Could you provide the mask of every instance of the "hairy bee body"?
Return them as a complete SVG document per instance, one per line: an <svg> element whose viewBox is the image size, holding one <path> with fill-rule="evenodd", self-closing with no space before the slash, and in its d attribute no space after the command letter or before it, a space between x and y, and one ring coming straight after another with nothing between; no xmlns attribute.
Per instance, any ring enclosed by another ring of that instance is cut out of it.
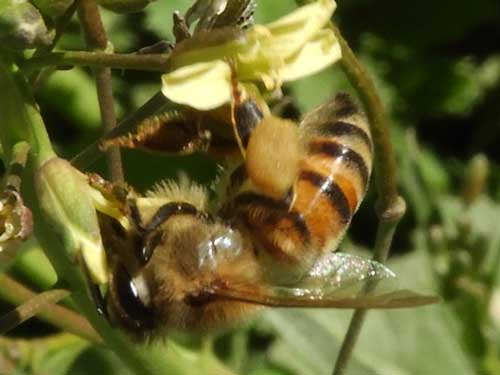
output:
<svg viewBox="0 0 500 375"><path fill-rule="evenodd" d="M125 230L118 220L105 214L99 216L104 245L108 253L111 267L109 286L102 309L115 324L123 328L135 338L142 341L174 329L203 331L212 328L231 325L258 309L258 305L212 297L212 292L215 286L246 284L249 280L264 281L260 266L255 257L251 240L216 217L207 214L208 193L205 189L183 178L180 183L162 183L143 196L130 191L127 199L136 212L126 214L130 217L129 230ZM165 215L165 207L175 209ZM156 221L154 227L148 224ZM255 292L260 287L255 285Z"/></svg>
<svg viewBox="0 0 500 375"><path fill-rule="evenodd" d="M263 158L262 152L247 153L247 181L242 182L242 187L234 199L233 211L237 220L247 227L266 252L280 264L305 266L322 254L337 248L338 244L366 191L372 166L372 145L370 133L365 118L346 94L339 94L335 99L308 113L295 132L291 131L292 137L281 136L286 132L282 130L275 136L284 147L282 152L279 145L269 146L269 137L263 137L261 149L270 149L271 153ZM248 152L252 146L253 134L249 140ZM284 179L289 181L285 186L278 186ZM260 162L248 167L257 157ZM293 127L290 122L283 126ZM271 124L263 124L271 128Z"/></svg>

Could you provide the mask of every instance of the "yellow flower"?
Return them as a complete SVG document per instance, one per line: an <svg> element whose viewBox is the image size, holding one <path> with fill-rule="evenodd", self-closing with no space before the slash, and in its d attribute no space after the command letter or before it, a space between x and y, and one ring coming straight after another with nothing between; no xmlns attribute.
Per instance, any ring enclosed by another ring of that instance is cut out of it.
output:
<svg viewBox="0 0 500 375"><path fill-rule="evenodd" d="M289 14L267 25L256 25L247 30L221 35L226 30L215 30L208 32L213 34L210 40L210 34L195 35L189 48L180 44L172 53L170 71L162 76L162 93L173 102L187 105L202 110L210 110L231 101L231 71L226 61L231 60L235 65L239 81L246 82L250 81L259 82L269 91L277 89L285 82L301 78L319 71L339 60L341 56L339 44L332 31L325 27L336 7L334 0L319 0L308 5L301 7ZM196 41L196 37L200 38L198 45Z"/></svg>

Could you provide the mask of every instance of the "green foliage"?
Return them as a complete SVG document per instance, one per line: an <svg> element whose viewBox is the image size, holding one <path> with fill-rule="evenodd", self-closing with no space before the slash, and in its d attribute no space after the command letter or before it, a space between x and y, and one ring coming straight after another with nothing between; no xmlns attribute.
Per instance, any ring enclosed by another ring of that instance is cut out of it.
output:
<svg viewBox="0 0 500 375"><path fill-rule="evenodd" d="M396 271L403 286L422 292L431 292L443 297L439 305L414 309L370 312L348 369L351 374L405 374L438 373L443 374L500 373L500 232L497 227L500 214L500 156L497 145L500 140L500 47L500 4L494 0L469 1L411 2L363 0L339 3L336 18L347 39L374 79L392 121L392 139L397 153L399 187L408 204L407 216L398 231L389 266ZM213 350L196 337L177 339L166 344L174 370L232 369L238 373L276 375L330 373L351 316L351 311L325 310L291 310L273 309L249 325L218 334L213 339ZM99 136L101 124L91 69L74 68L68 71L56 71L40 84L36 95L55 150L62 156L70 158ZM23 341L16 370L56 374L124 374L128 371L117 357L106 348L65 335L63 341ZM124 15L102 11L110 40L117 52L132 52L163 39L171 40L172 12L177 9L184 13L191 1L159 1L150 3L142 13ZM160 179L175 178L181 170L197 181L209 184L216 175L216 165L202 155L179 157L148 155L138 151L124 151L124 165L127 182L143 191ZM355 93L338 67L334 67L286 87L292 111L306 111L339 91ZM120 118L132 112L160 88L160 74L117 70L113 75L115 106ZM25 246L30 250L19 257L10 271L36 289L46 289L55 279L55 274L32 241ZM366 252L372 245L376 220L372 212L374 194L369 194L342 249ZM490 173L471 200L465 193L471 177L466 173L469 159L482 152L488 160ZM259 22L268 22L294 8L294 1L259 0L256 16ZM57 47L66 49L85 49L76 18L69 25ZM8 355L12 337L0 342L0 373L13 361ZM12 119L20 112L7 105L1 115ZM91 168L102 173L103 165L100 161Z"/></svg>

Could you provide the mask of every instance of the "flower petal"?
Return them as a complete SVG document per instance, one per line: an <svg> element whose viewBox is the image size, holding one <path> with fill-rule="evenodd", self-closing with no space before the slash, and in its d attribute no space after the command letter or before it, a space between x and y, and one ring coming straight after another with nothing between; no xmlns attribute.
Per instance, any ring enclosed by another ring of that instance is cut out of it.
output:
<svg viewBox="0 0 500 375"><path fill-rule="evenodd" d="M336 3L332 0L319 0L315 2L301 7L289 14L265 26L272 36L268 43L263 43L263 48L272 48L273 53L285 58L297 52L311 38L329 21L336 7Z"/></svg>
<svg viewBox="0 0 500 375"><path fill-rule="evenodd" d="M200 110L207 110L215 108L224 104L231 100L231 72L227 63L221 60L216 60L208 62L198 63L186 66L169 73L162 76L162 93L169 99L174 102L187 105Z"/></svg>
<svg viewBox="0 0 500 375"><path fill-rule="evenodd" d="M304 45L300 51L286 59L284 67L281 72L281 78L285 81L295 80L305 76L313 74L323 69L337 61L341 58L341 51L340 46L333 32L328 29L323 29L318 32L309 42Z"/></svg>

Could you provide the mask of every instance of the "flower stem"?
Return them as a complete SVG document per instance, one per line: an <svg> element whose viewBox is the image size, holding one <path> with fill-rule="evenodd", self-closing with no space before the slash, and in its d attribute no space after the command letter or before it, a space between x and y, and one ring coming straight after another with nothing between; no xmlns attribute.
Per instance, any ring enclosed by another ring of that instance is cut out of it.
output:
<svg viewBox="0 0 500 375"><path fill-rule="evenodd" d="M36 167L55 155L43 121L38 110L38 107L30 92L25 78L16 66L7 55L0 55L0 89L2 93L9 93L0 97L0 112L2 115L2 126L0 126L0 142L7 161L10 160L13 151L13 147L19 142L27 142L32 147L30 152Z"/></svg>
<svg viewBox="0 0 500 375"><path fill-rule="evenodd" d="M383 105L375 86L365 69L358 60L339 30L334 24L329 23L339 42L342 53L340 64L351 84L357 91L366 111L369 122L375 148L375 155L374 172L378 198L376 207L379 220L373 255L373 259L382 263L386 261L397 225L404 214L406 206L403 198L398 195L396 175L396 163L393 148L390 141L389 124ZM367 311L359 308L354 313L336 361L333 375L344 375L358 337Z"/></svg>
<svg viewBox="0 0 500 375"><path fill-rule="evenodd" d="M405 201L399 196L389 209L379 214L379 224L377 230L373 259L384 264L387 258L396 228L400 220L403 216L406 208ZM352 316L348 329L336 360L335 366L333 372L334 375L341 375L346 373L346 369L362 327L367 310L363 309L357 309Z"/></svg>
<svg viewBox="0 0 500 375"><path fill-rule="evenodd" d="M57 51L41 56L34 57L19 62L20 67L27 73L48 66L61 66L65 67L70 66L107 67L114 69L129 70L153 71L164 72L168 70L170 54L146 54L124 53L108 53L100 51Z"/></svg>
<svg viewBox="0 0 500 375"><path fill-rule="evenodd" d="M105 51L108 46L108 39L102 22L97 4L92 0L78 0L78 15L84 32L88 47L93 50L98 50ZM101 117L103 124L104 132L109 133L112 129L116 127L116 115L114 105L111 77L111 69L108 67L95 67L94 71ZM123 182L124 178L121 155L118 147L111 147L106 152L106 158L110 179L115 182Z"/></svg>
<svg viewBox="0 0 500 375"><path fill-rule="evenodd" d="M389 134L389 123L380 97L374 84L366 70L356 57L346 41L342 36L339 29L332 23L331 27L335 34L340 44L342 53L342 58L340 64L351 84L357 91L367 113L375 148L376 160L374 164L376 184L382 212L389 208L397 199L398 196L396 178L396 165L394 153Z"/></svg>

